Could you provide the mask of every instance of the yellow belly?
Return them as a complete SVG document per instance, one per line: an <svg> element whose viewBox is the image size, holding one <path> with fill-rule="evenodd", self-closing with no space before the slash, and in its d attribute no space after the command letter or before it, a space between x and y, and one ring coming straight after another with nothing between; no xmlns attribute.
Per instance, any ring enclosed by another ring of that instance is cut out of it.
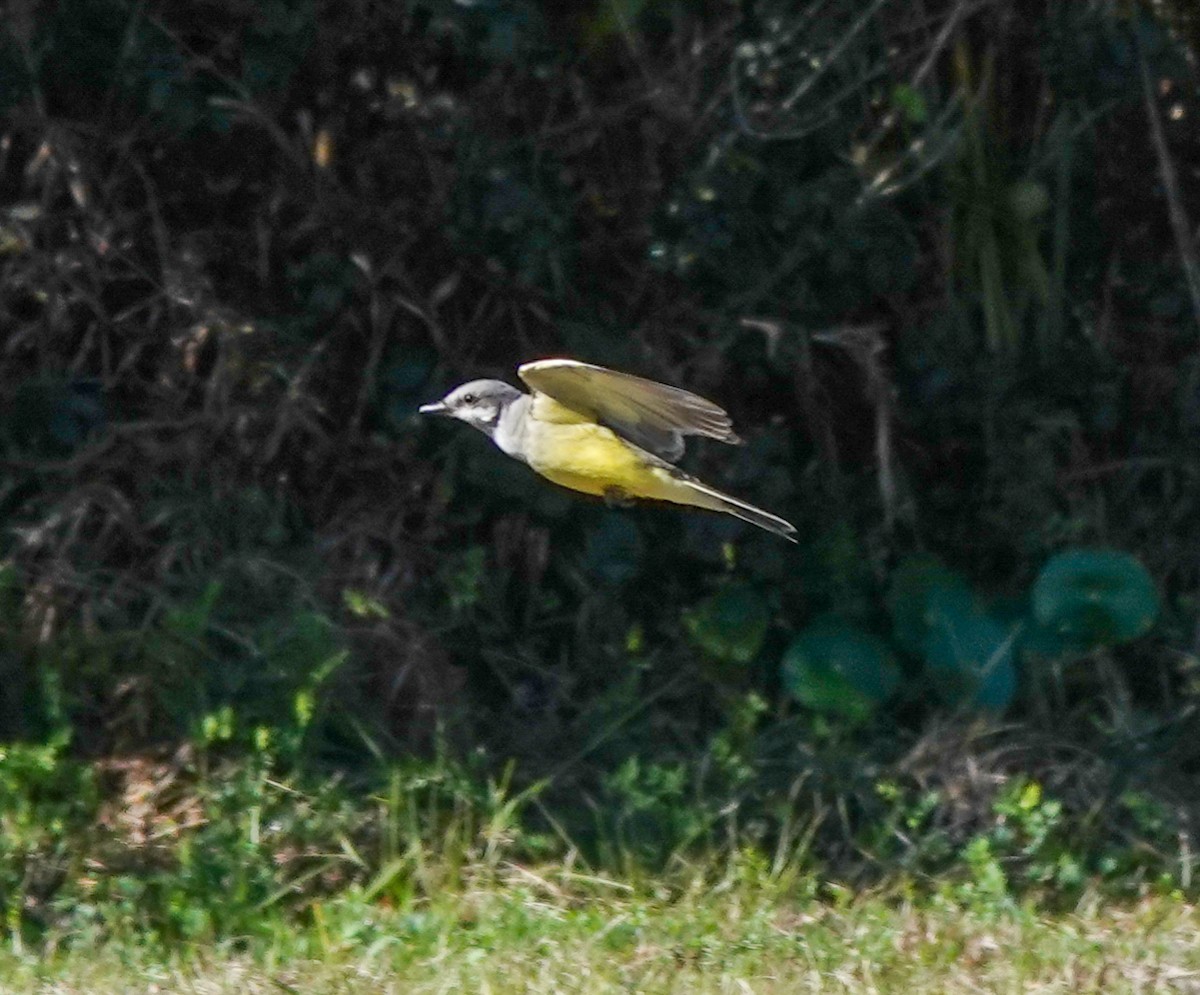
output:
<svg viewBox="0 0 1200 995"><path fill-rule="evenodd" d="M643 457L606 427L580 420L573 423L534 421L526 438L525 454L529 464L536 472L555 483L580 492L601 496L608 490L618 489L628 496L690 503L679 500L683 489L667 471L647 463Z"/></svg>

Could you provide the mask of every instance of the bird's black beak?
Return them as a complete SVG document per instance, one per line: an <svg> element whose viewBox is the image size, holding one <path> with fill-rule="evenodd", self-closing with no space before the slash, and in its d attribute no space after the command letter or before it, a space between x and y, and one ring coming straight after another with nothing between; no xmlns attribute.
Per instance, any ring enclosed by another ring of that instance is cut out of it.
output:
<svg viewBox="0 0 1200 995"><path fill-rule="evenodd" d="M449 410L444 402L440 401L419 406L418 413L424 414L443 415L449 414Z"/></svg>

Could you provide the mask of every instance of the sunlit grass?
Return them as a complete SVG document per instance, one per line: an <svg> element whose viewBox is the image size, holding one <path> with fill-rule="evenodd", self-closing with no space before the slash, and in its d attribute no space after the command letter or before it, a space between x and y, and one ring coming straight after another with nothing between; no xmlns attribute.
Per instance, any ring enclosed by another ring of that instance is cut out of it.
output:
<svg viewBox="0 0 1200 995"><path fill-rule="evenodd" d="M939 798L974 797L967 791L905 791L894 780L875 780L875 793L846 796L879 800L874 820L830 830L824 853L844 848L837 862L814 850L816 815L787 816L772 837L735 807L691 798L669 779L635 778L605 798L618 811L664 816L630 835L631 819L601 823L590 850L574 838L545 799L543 782L517 790L511 766L498 775L463 765L444 754L398 766L369 796L318 780L275 780L266 756L257 763L213 766L206 776L177 774L168 793L129 795L155 772L130 767L117 797L139 797L151 814L128 826L105 809L66 804L86 782L78 762L48 749L10 748L6 843L13 853L0 895L0 994L32 992L471 992L1065 992L1184 991L1200 978L1200 913L1190 903L1192 858L1153 799L1133 792L1106 811L1115 828L1107 834L1083 826L1069 784L1050 792L1026 774L1015 774L976 801L969 833L938 815ZM927 743L923 771L961 755L974 758L965 780L954 780L954 764L936 785L981 785L991 755L944 734ZM659 859L643 860L636 848L653 828L660 832Z"/></svg>
<svg viewBox="0 0 1200 995"><path fill-rule="evenodd" d="M506 864L485 876L485 883L397 908L370 902L353 893L316 907L308 925L281 922L273 938L163 954L133 939L39 955L0 954L0 991L84 993L128 992L266 993L603 992L774 993L815 992L1088 992L1187 991L1200 980L1200 911L1178 897L1147 897L1132 903L1115 903L1092 895L1070 912L1049 914L995 895L987 898L956 892L912 902L896 889L861 895L736 864L719 878L689 869L631 884L577 873L564 866L529 868Z"/></svg>

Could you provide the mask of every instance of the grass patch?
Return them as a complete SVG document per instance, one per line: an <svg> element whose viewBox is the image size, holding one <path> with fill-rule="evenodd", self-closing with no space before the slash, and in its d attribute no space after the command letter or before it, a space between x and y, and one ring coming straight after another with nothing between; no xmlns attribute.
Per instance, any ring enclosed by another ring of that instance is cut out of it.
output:
<svg viewBox="0 0 1200 995"><path fill-rule="evenodd" d="M856 898L810 879L768 875L754 858L741 858L717 877L693 868L675 870L661 878L629 883L578 873L565 863L533 868L504 863L487 884L393 908L351 894L314 908L311 922L302 928L280 921L276 937L244 945L234 941L165 953L132 939L40 956L0 953L5 992L306 992L756 992L1114 992L1187 989L1200 974L1200 910L1175 895L1150 896L1131 903L1108 903L1091 893L1070 913L1046 914L1035 907L945 894L912 902L896 889Z"/></svg>
<svg viewBox="0 0 1200 995"><path fill-rule="evenodd" d="M373 785L278 768L265 751L251 764L194 759L81 762L54 746L6 746L0 800L0 891L5 919L0 945L0 992L574 992L1143 991L1185 986L1200 970L1190 848L1161 801L1128 790L1102 808L1075 797L1104 771L1087 769L1074 781L1035 781L1036 765L1000 763L1013 755L945 729L863 783L842 779L840 796L826 798L816 772L801 772L785 806L763 786L754 761L717 794L711 769L648 762L616 772L604 788L592 840L572 834L563 784L521 782L511 764L497 771L478 753L458 760L447 753L382 767ZM772 817L758 794L779 801ZM815 771L832 762L814 754Z"/></svg>

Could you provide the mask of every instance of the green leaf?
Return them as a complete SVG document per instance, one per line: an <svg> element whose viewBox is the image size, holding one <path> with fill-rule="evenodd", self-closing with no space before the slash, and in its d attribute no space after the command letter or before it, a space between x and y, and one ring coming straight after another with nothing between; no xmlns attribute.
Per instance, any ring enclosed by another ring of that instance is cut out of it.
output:
<svg viewBox="0 0 1200 995"><path fill-rule="evenodd" d="M747 585L733 585L725 588L684 613L684 625L694 644L709 656L721 661L742 664L749 663L760 650L766 634L769 618L766 601Z"/></svg>
<svg viewBox="0 0 1200 995"><path fill-rule="evenodd" d="M961 576L946 567L934 556L927 554L916 554L904 558L893 571L885 599L888 611L892 619L894 638L902 649L915 656L922 657L929 628L931 598L940 591L952 591L967 592L967 584Z"/></svg>
<svg viewBox="0 0 1200 995"><path fill-rule="evenodd" d="M1033 613L1038 622L1059 636L1085 646L1113 645L1136 638L1152 627L1159 611L1159 597L1149 573L1137 558L1121 551L1101 549L1073 549L1056 555L1045 565L1034 585L1032 595Z"/></svg>
<svg viewBox="0 0 1200 995"><path fill-rule="evenodd" d="M347 588L342 590L343 604L355 617L362 619L368 618L385 619L390 618L390 612L380 601L357 589Z"/></svg>
<svg viewBox="0 0 1200 995"><path fill-rule="evenodd" d="M899 681L899 671L886 644L882 640L835 617L830 616L813 622L795 638L785 653L782 662L782 678L785 689L799 702L809 708L855 720L863 720L893 692Z"/></svg>
<svg viewBox="0 0 1200 995"><path fill-rule="evenodd" d="M213 580L207 584L203 593L196 599L168 609L164 614L162 623L164 628L175 637L188 642L199 643L204 639L218 599L222 590L221 581Z"/></svg>
<svg viewBox="0 0 1200 995"><path fill-rule="evenodd" d="M928 109L924 98L920 91L906 84L898 84L893 89L892 96L893 102L903 113L907 121L912 124L922 124L928 119Z"/></svg>
<svg viewBox="0 0 1200 995"><path fill-rule="evenodd" d="M1013 660L1018 626L1006 626L979 609L969 591L957 589L945 589L933 593L929 603L929 627L924 646L924 659L938 695L949 705L969 704L994 711L1002 711L1011 703L1016 691L1016 672Z"/></svg>

